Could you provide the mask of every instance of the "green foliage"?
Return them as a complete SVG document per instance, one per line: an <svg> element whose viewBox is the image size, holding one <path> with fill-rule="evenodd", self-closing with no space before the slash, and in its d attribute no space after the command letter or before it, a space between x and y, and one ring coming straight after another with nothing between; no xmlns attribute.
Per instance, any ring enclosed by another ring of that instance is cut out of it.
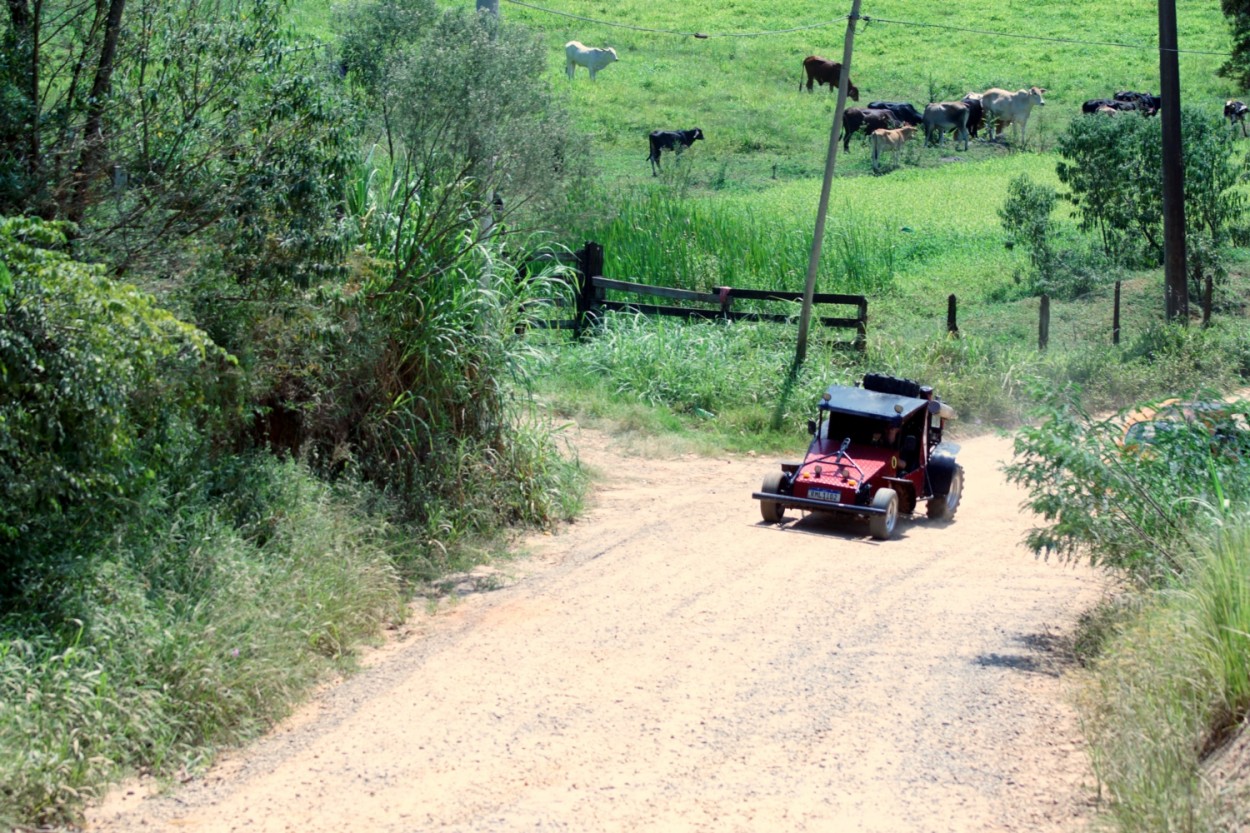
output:
<svg viewBox="0 0 1250 833"><path fill-rule="evenodd" d="M58 618L11 610L0 626L0 786L0 818L6 825L68 823L114 778L141 768L162 776L204 764L215 747L253 737L286 713L290 704L327 672L344 668L354 645L405 614L394 564L409 545L368 504L373 500L344 481L333 491L297 464L258 457L235 459L233 472L224 470L177 494L150 493L108 542L63 541L65 555L91 564Z"/></svg>
<svg viewBox="0 0 1250 833"><path fill-rule="evenodd" d="M15 105L0 121L0 212L70 219L76 224L75 244L86 259L106 259L113 270L185 272L212 251L241 282L276 280L302 282L335 265L345 246L332 207L338 196L351 135L341 97L315 52L291 39L285 27L288 3L242 0L172 3L156 0L102 3L75 1L59 5L12 3L5 35L14 46L0 63L0 94ZM105 25L106 11L121 14L117 30ZM121 33L115 51L105 48L116 31Z"/></svg>
<svg viewBox="0 0 1250 833"><path fill-rule="evenodd" d="M381 111L373 118L387 138L385 163L390 185L383 216L372 219L375 255L389 259L396 285L422 280L465 253L481 237L503 225L533 218L560 201L569 185L586 173L586 147L541 75L548 59L541 42L525 29L504 24L492 16L453 11L436 14L423 4L385 1L351 6L340 48L355 80L367 100L376 101Z"/></svg>
<svg viewBox="0 0 1250 833"><path fill-rule="evenodd" d="M1161 141L1158 121L1141 118L1089 118L1073 119L1059 139L1057 149L1062 159L1056 166L1058 179L1070 189L1063 196L1076 207L1082 231L1097 234L1104 251L1110 257L1132 265L1146 257L1159 258L1162 252L1161 224L1162 198L1160 179Z"/></svg>
<svg viewBox="0 0 1250 833"><path fill-rule="evenodd" d="M1033 272L1032 277L1034 286L1044 293L1053 282L1056 264L1056 255L1052 238L1055 227L1050 217L1057 201L1056 191L1048 186L1035 183L1025 173L1010 181L1006 199L999 213L1004 228L1008 234L1010 242L1022 244L1028 251Z"/></svg>
<svg viewBox="0 0 1250 833"><path fill-rule="evenodd" d="M1007 469L1009 477L1029 490L1029 505L1046 523L1030 532L1027 543L1036 551L1066 558L1085 558L1094 564L1117 568L1143 584L1155 584L1174 578L1181 571L1180 552L1211 523L1213 515L1201 507L1213 508L1218 514L1226 502L1244 506L1250 499L1250 436L1234 429L1220 433L1196 420L1159 434L1148 446L1122 444L1125 414L1102 420L1092 419L1067 393L1052 399L1043 421L1020 429L1015 444L1015 460ZM1245 404L1231 406L1245 412Z"/></svg>
<svg viewBox="0 0 1250 833"><path fill-rule="evenodd" d="M1126 265L1162 261L1162 146L1159 120L1131 117L1074 119L1059 140L1057 150L1064 160L1057 164L1057 176L1070 190L1063 196L1077 208L1081 230L1098 234L1106 255ZM1245 158L1235 152L1231 134L1216 116L1195 108L1185 108L1182 124L1185 172L1186 226L1191 233L1201 232L1217 242L1225 240L1245 201L1237 187L1245 167Z"/></svg>
<svg viewBox="0 0 1250 833"><path fill-rule="evenodd" d="M1183 580L1161 592L1138 598L1134 607L1124 609L1118 626L1110 631L1092 668L1091 684L1080 699L1095 770L1110 797L1107 812L1117 831L1133 833L1171 829L1210 831L1231 829L1221 816L1226 800L1204 776L1203 759L1241 725L1250 706L1250 538L1244 514L1231 511L1206 540L1183 552L1180 563Z"/></svg>
<svg viewBox="0 0 1250 833"><path fill-rule="evenodd" d="M0 568L0 597L12 593L25 568L46 574L72 565L41 557L43 545L60 538L66 525L91 519L91 529L100 530L166 467L190 465L207 450L205 431L230 413L228 358L193 327L179 321L133 287L112 282L99 269L76 262L56 249L66 243L61 227L24 219L0 220L0 254L13 276L13 287L0 321L0 462L0 536L7 554Z"/></svg>
<svg viewBox="0 0 1250 833"><path fill-rule="evenodd" d="M1250 4L1243 0L1221 0L1221 9L1227 20L1232 42L1232 53L1218 71L1220 75L1232 79L1240 89L1250 89Z"/></svg>

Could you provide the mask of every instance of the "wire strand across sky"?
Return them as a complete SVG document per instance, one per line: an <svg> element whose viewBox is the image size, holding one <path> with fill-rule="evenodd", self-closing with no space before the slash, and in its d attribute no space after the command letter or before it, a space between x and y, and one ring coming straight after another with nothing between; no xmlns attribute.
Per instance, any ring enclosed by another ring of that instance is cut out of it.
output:
<svg viewBox="0 0 1250 833"><path fill-rule="evenodd" d="M847 20L849 16L845 15L817 23L765 31L705 33L644 27L622 22L589 17L543 7L520 0L507 0L507 2L543 13L575 19L603 26L657 34L702 39L745 37L763 37L829 27ZM941 24L937 24L861 15L860 19L866 24L883 24L937 29L962 32L997 37L1066 44L1155 51L1159 50L1158 45L1084 40L1007 32ZM1210 55L1228 57L1228 52L1204 50L1176 49L1177 54Z"/></svg>

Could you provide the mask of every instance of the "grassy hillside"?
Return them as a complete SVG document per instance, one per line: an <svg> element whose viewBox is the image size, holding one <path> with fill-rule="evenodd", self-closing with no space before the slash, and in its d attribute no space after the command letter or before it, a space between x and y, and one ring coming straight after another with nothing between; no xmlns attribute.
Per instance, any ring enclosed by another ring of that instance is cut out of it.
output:
<svg viewBox="0 0 1250 833"><path fill-rule="evenodd" d="M502 14L547 33L551 45L553 78L563 75L562 45L568 40L617 48L621 61L603 71L593 85L583 71L568 86L570 102L596 138L606 172L626 179L648 175L645 134L651 130L701 126L708 139L697 151L708 168L729 164L736 184L766 185L776 164L780 178L819 176L834 103L826 86L813 95L798 94L802 58L810 53L841 60L845 24L839 20L822 28L750 37L711 37L705 40L610 27L532 10L503 0ZM1054 133L1086 99L1125 89L1159 91L1155 2L1024 3L975 0L952 7L894 0L865 3L862 14L881 20L863 25L856 37L852 76L861 91L861 105L873 99L908 100L918 103L996 86L1013 89L1037 84L1049 90L1047 107L1036 115L1040 134ZM713 35L772 31L827 22L850 9L807 0L784 3L725 2L700 9L632 0L612 4L551 0L536 4L557 11L642 27ZM1219 51L1227 49L1226 27L1217 3L1183 0L1178 5L1181 49ZM1233 89L1215 75L1221 56L1188 54L1181 57L1182 87L1188 99L1216 107ZM1137 49L1010 38L931 26L970 28L1050 38L1141 44ZM853 149L847 171L864 171L862 149Z"/></svg>
<svg viewBox="0 0 1250 833"><path fill-rule="evenodd" d="M596 209L567 221L572 245L584 238L605 241L608 273L660 283L800 287L804 272L836 97L825 88L800 92L802 57L813 53L840 59L846 23L832 19L848 11L805 0L784 4L730 2L699 10L631 0L609 5L559 0L538 4L555 11L645 28L710 34L706 40L609 26L538 11L503 0L502 14L546 33L551 51L550 75L585 128L593 134L605 194ZM1046 152L1085 100L1128 88L1158 92L1157 6L1149 2L1034 3L973 1L954 9L890 0L864 6L869 21L857 34L852 74L865 105L872 99L909 100L918 105L996 86L1012 89L1034 85L1047 88L1047 105L1035 111L1028 128L1031 153L1017 155L998 145L977 142L966 152L909 146L902 170L871 179L868 149L860 137L839 157L831 233L851 227L892 248L889 277L864 284L849 277L828 252L818 289L921 296L953 292L984 298L1007 297L1021 256L1004 248L997 212L1010 179L1022 173L1054 185L1054 158ZM665 222L633 207L627 195L659 185L701 203L728 229L716 245L691 241L674 230L694 223ZM1216 111L1236 91L1214 73L1224 58L1217 54L1183 54L1180 62L1185 99ZM1226 24L1215 3L1181 2L1178 9L1182 49L1218 53L1227 47ZM666 154L664 177L652 179L646 157L649 130L697 127L707 135L676 163ZM563 76L563 44L569 39L615 48L621 57L592 83L583 69L570 84ZM759 242L763 225L774 261L762 268L739 259L737 249ZM680 279L677 255L716 267L695 281ZM1138 49L1052 39L1139 44ZM1007 38L983 32L1015 32L1038 39ZM776 31L823 23L830 25L789 32Z"/></svg>

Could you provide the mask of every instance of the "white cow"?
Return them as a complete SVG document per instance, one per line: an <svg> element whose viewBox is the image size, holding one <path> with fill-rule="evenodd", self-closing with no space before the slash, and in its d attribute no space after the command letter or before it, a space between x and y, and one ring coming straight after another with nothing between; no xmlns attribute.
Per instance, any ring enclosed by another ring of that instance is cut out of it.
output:
<svg viewBox="0 0 1250 833"><path fill-rule="evenodd" d="M1009 124L1015 125L1022 143L1026 124L1033 106L1044 106L1043 96L1045 89L1034 86L1027 90L1022 89L1014 92L993 88L984 92L981 99L989 139L993 141L996 127L1000 132Z"/></svg>
<svg viewBox="0 0 1250 833"><path fill-rule="evenodd" d="M570 41L565 45L566 59L566 73L569 79L573 79L576 66L582 66L588 69L591 80L595 79L597 71L618 60L617 52L612 48L595 48L587 47L577 41Z"/></svg>

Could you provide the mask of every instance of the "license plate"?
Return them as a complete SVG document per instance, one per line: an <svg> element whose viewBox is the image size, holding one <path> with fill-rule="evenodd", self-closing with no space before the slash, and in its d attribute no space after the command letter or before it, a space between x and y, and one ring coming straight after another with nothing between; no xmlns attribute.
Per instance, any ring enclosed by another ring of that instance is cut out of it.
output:
<svg viewBox="0 0 1250 833"><path fill-rule="evenodd" d="M841 502L841 493L838 491L831 491L823 489L809 489L808 493L808 497L812 499L831 502Z"/></svg>

